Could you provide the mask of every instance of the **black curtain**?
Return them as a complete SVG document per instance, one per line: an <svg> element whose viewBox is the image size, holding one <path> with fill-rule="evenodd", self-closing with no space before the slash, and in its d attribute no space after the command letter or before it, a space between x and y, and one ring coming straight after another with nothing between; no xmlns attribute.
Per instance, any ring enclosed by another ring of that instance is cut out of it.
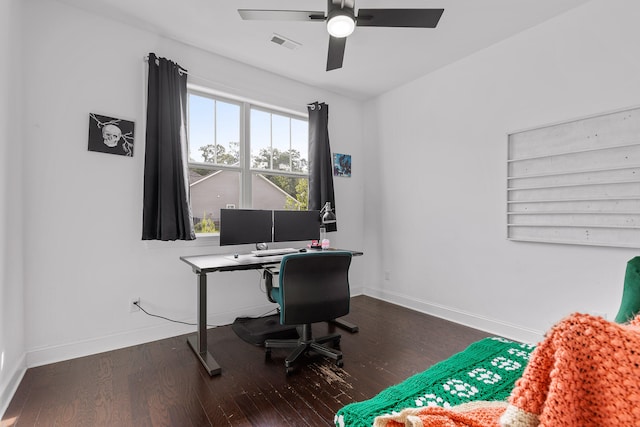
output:
<svg viewBox="0 0 640 427"><path fill-rule="evenodd" d="M316 102L308 105L309 127L309 210L320 210L326 202L330 202L333 209L336 214L331 153L328 131L328 104ZM326 231L337 231L337 224L326 224Z"/></svg>
<svg viewBox="0 0 640 427"><path fill-rule="evenodd" d="M142 240L194 240L195 235L189 201L187 174L185 166L186 152L186 128L187 72L176 63L150 53L148 60L149 71L148 76L148 90L145 157Z"/></svg>

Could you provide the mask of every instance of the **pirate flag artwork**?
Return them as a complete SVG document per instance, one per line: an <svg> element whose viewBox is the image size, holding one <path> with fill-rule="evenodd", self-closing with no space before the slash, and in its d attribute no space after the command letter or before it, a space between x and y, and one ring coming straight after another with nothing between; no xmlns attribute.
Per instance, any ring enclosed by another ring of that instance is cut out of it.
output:
<svg viewBox="0 0 640 427"><path fill-rule="evenodd" d="M131 157L133 156L134 140L134 122L90 113L89 124L88 151L93 151L114 154Z"/></svg>

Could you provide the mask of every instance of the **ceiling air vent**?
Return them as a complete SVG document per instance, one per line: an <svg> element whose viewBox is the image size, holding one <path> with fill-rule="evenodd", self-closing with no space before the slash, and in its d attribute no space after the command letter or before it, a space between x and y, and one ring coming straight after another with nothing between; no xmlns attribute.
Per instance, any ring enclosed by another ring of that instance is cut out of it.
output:
<svg viewBox="0 0 640 427"><path fill-rule="evenodd" d="M272 36L271 41L272 42L287 48L291 50L293 50L301 46L301 44L280 35L274 33Z"/></svg>

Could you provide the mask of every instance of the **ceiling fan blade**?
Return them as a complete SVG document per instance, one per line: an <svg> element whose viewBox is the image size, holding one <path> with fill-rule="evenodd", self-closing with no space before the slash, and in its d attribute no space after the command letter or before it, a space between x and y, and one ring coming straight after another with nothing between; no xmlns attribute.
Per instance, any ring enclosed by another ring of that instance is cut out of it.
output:
<svg viewBox="0 0 640 427"><path fill-rule="evenodd" d="M436 27L443 13L444 9L361 9L358 10L357 26L392 27L403 27L432 28Z"/></svg>
<svg viewBox="0 0 640 427"><path fill-rule="evenodd" d="M330 36L328 54L326 71L330 71L336 69L342 68L343 61L345 48L346 44L346 37L340 38Z"/></svg>
<svg viewBox="0 0 640 427"><path fill-rule="evenodd" d="M324 12L318 11L279 10L266 10L244 9L237 9L243 20L268 20L291 21L324 21L326 18Z"/></svg>

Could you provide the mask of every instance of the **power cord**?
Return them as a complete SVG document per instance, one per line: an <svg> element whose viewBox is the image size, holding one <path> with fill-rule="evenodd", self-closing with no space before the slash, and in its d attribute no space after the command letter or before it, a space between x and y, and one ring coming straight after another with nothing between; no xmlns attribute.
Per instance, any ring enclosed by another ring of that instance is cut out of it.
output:
<svg viewBox="0 0 640 427"><path fill-rule="evenodd" d="M270 310L258 316L259 317L266 317L266 316L271 314L271 313L275 314L279 313L279 308L277 307L275 308Z"/></svg>
<svg viewBox="0 0 640 427"><path fill-rule="evenodd" d="M140 310L149 316L158 318L172 322L182 324L193 326L198 326L197 323L192 323L171 319L164 316L163 316L150 313L141 306L139 301L134 301L133 304L137 306ZM207 327L218 327L222 325L215 325L207 324Z"/></svg>
<svg viewBox="0 0 640 427"><path fill-rule="evenodd" d="M171 319L167 317L155 314L149 312L142 307L139 301L133 301L133 304L137 307L148 316L154 317L169 321L175 323L187 325L192 326L198 326L197 323L193 323L187 322ZM262 286L262 274L258 270L258 286L261 291L266 294L266 287L263 291ZM279 308L274 308L257 317L264 317L274 312L274 314L279 312ZM207 324L207 327L218 327L223 325L215 325Z"/></svg>
<svg viewBox="0 0 640 427"><path fill-rule="evenodd" d="M192 326L198 326L197 323L192 323L171 319L164 316L153 314L144 309L141 305L139 301L134 301L133 304L139 308L143 312L149 316L158 318L172 322ZM259 317L264 317L274 312L278 313L278 308L274 308L258 316ZM207 324L207 327L218 327L223 325L215 325Z"/></svg>

